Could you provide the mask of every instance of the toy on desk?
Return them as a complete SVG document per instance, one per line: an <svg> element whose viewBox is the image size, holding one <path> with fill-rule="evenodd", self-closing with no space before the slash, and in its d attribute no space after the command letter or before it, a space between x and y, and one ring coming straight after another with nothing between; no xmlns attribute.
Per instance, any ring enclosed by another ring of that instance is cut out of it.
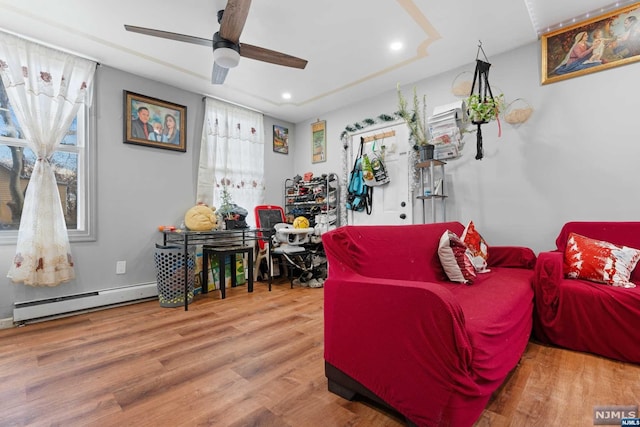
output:
<svg viewBox="0 0 640 427"><path fill-rule="evenodd" d="M215 213L215 207L210 207L203 204L199 204L189 209L186 213L184 219L184 224L189 230L196 231L209 231L217 228L217 217Z"/></svg>

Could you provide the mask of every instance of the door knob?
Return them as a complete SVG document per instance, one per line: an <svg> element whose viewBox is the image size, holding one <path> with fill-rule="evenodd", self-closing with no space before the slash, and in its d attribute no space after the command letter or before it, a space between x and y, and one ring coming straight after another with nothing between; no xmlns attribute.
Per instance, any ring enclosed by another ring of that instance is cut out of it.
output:
<svg viewBox="0 0 640 427"><path fill-rule="evenodd" d="M400 213L400 219L404 219L402 220L406 219L406 214L402 213L401 215Z"/></svg>

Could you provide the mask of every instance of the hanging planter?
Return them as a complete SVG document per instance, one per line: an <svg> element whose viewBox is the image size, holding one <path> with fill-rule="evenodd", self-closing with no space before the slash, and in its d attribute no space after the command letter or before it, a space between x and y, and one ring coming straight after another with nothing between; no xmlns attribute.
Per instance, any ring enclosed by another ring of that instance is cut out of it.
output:
<svg viewBox="0 0 640 427"><path fill-rule="evenodd" d="M504 97L502 93L496 97L486 97L483 99L479 94L471 94L466 100L467 110L471 121L475 124L479 123L484 124L497 119L504 106Z"/></svg>
<svg viewBox="0 0 640 427"><path fill-rule="evenodd" d="M494 97L489 84L488 75L491 64L489 62L478 59L480 51L487 60L481 42L479 43L476 61L476 67L470 94L466 101L467 109L471 122L477 126L477 153L475 158L479 160L483 158L482 133L480 126L494 120L498 120L499 132L500 137L500 128L499 115L503 108L504 98L502 94Z"/></svg>

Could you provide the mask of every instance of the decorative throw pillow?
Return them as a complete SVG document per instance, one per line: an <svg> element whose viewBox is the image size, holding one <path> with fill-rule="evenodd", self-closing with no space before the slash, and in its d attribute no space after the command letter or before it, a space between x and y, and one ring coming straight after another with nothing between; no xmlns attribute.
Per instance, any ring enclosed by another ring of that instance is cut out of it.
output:
<svg viewBox="0 0 640 427"><path fill-rule="evenodd" d="M481 272L487 271L488 245L476 229L472 220L466 227L461 237L462 240L472 254L472 262L476 271Z"/></svg>
<svg viewBox="0 0 640 427"><path fill-rule="evenodd" d="M446 230L441 237L438 249L438 253L440 261L447 276L451 281L461 283L472 284L476 277L475 270L470 260L471 255L462 240L453 232Z"/></svg>
<svg viewBox="0 0 640 427"><path fill-rule="evenodd" d="M564 256L564 270L566 277L574 279L583 279L599 283L626 288L632 288L636 285L629 281L631 273L640 259L640 250L590 238L574 233L570 233Z"/></svg>

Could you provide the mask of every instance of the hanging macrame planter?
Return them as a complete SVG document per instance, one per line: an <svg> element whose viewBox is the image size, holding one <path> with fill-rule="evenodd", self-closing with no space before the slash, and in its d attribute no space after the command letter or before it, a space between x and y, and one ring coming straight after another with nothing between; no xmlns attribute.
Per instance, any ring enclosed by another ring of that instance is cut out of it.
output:
<svg viewBox="0 0 640 427"><path fill-rule="evenodd" d="M481 126L494 119L498 119L499 137L501 132L500 130L499 113L502 95L494 99L488 79L489 70L491 65L488 60L482 48L482 42L479 42L476 60L476 66L470 93L466 103L469 117L472 123L477 126L477 153L475 158L479 160L483 158L483 151ZM481 51L485 60L478 59Z"/></svg>

